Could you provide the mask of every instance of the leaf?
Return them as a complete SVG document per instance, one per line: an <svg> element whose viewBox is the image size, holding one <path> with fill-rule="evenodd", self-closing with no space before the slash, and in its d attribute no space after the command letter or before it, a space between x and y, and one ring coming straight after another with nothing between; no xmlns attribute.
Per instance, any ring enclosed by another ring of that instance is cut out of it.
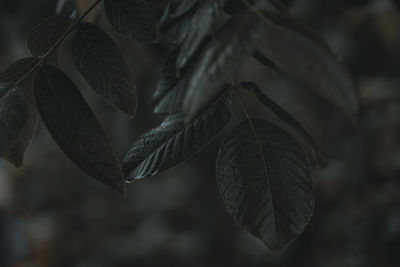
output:
<svg viewBox="0 0 400 267"><path fill-rule="evenodd" d="M302 82L309 90L333 106L344 112L353 122L357 120L359 109L359 103L358 96L355 84L351 76L343 66L338 61L325 42L305 26L286 15L268 12L264 12L265 31L266 37L261 44L259 48L268 58L274 62L280 71L286 73Z"/></svg>
<svg viewBox="0 0 400 267"><path fill-rule="evenodd" d="M107 102L123 111L132 118L136 115L136 86L128 65L122 56L117 46L111 38L101 29L94 24L86 23L80 23L77 28L77 32L73 40L72 51L72 56L76 64L84 77L96 92L102 96Z"/></svg>
<svg viewBox="0 0 400 267"><path fill-rule="evenodd" d="M37 125L38 118L38 114L33 95L33 90L32 85L34 76L36 72L34 71L18 84L16 94L21 95L17 98L23 98L23 113L26 113L27 118L21 119L25 122L20 130L17 138L15 142L4 156L4 158L18 168L22 167L25 152L29 146ZM5 69L0 75L0 82L9 82L15 85L15 83L25 76L29 71L39 63L39 58L29 57L19 60ZM19 112L17 108L14 112Z"/></svg>
<svg viewBox="0 0 400 267"><path fill-rule="evenodd" d="M156 102L160 100L162 98L178 83L179 79L179 73L175 66L176 59L179 53L181 47L177 47L171 51L167 56L163 64L160 72L160 76L158 81L157 88L153 95L153 100Z"/></svg>
<svg viewBox="0 0 400 267"><path fill-rule="evenodd" d="M184 125L181 114L175 114L169 115L159 127L151 130L141 137L132 147L127 154L123 162L123 169L128 181L132 181L154 175L175 165L189 158L199 152L213 140L222 130L229 121L231 102L227 95L206 110L191 123L187 125Z"/></svg>
<svg viewBox="0 0 400 267"><path fill-rule="evenodd" d="M202 43L184 67L180 70L177 69L175 63L177 55L180 51L179 47L173 51L171 53L167 58L163 66L156 92L154 93L157 103L154 109L154 113L159 114L171 114L181 109L181 105L184 98L189 81L194 68L209 42L211 38L205 38Z"/></svg>
<svg viewBox="0 0 400 267"><path fill-rule="evenodd" d="M261 91L261 90L255 83L251 82L242 82L241 85L246 88L252 90L255 94L258 100L277 115L280 119L297 131L298 134L306 140L311 147L315 153L316 160L319 167L323 168L328 166L329 162L326 157L321 151L318 145L301 124L285 110Z"/></svg>
<svg viewBox="0 0 400 267"><path fill-rule="evenodd" d="M225 84L231 83L235 74L241 67L244 62L251 54L256 42L262 37L263 29L263 25L259 23L259 19L251 12L247 11L244 15L235 17L216 38L212 41L197 65L190 80L186 95L183 102L183 109L185 113L185 122L191 121L195 117L220 94L223 89Z"/></svg>
<svg viewBox="0 0 400 267"><path fill-rule="evenodd" d="M178 69L182 68L188 61L192 56L201 44L206 37L215 21L222 16L223 7L226 0L204 0L197 11L192 17L188 31L188 34L184 42L180 53L178 57L176 62Z"/></svg>
<svg viewBox="0 0 400 267"><path fill-rule="evenodd" d="M111 24L115 30L126 37L140 41L153 42L158 40L158 26L151 11L148 7L145 1L141 0L105 0L104 3L106 15Z"/></svg>
<svg viewBox="0 0 400 267"><path fill-rule="evenodd" d="M32 54L37 57L43 56L48 51L58 42L69 29L72 22L71 18L59 16L54 16L46 19L41 23L34 28L28 35L27 40L27 44L28 48ZM58 57L57 50L52 53L52 60L57 63Z"/></svg>
<svg viewBox="0 0 400 267"><path fill-rule="evenodd" d="M24 127L28 117L28 110L25 104L25 95L21 93L21 89L17 87L12 83L8 83L0 82L0 155L3 157L16 142L21 132Z"/></svg>
<svg viewBox="0 0 400 267"><path fill-rule="evenodd" d="M248 121L244 121L234 128L222 141L218 155L216 165L217 184L222 198L235 221L264 242L270 251L274 253L279 253L304 230L312 215L314 208L314 198L311 168L304 153L294 139L278 127L265 121L252 118Z"/></svg>
<svg viewBox="0 0 400 267"><path fill-rule="evenodd" d="M49 66L44 66L37 75L34 84L34 92L39 112L44 123L50 133L63 152L86 173L101 182L116 189L121 192L125 192L125 186L119 165L109 141L97 119L73 83L66 75L56 68Z"/></svg>

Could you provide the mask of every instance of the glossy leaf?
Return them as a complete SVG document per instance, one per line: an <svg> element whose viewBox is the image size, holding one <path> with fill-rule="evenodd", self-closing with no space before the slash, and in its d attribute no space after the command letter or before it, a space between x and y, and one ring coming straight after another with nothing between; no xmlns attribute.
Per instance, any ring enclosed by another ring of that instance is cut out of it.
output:
<svg viewBox="0 0 400 267"><path fill-rule="evenodd" d="M268 122L251 118L251 122L245 121L236 126L223 140L217 157L216 168L217 182L220 194L234 220L255 236L263 241L271 252L279 253L304 230L312 215L314 208L314 198L311 168L304 153L294 139L278 127Z"/></svg>
<svg viewBox="0 0 400 267"><path fill-rule="evenodd" d="M109 141L97 119L71 80L59 70L50 66L44 66L37 75L35 80L34 91L35 97L41 117L48 130L63 152L86 173L101 182L116 189L121 192L125 192L125 186L119 165Z"/></svg>
<svg viewBox="0 0 400 267"><path fill-rule="evenodd" d="M191 77L185 98L183 102L183 109L185 113L185 121L190 121L195 117L217 97L225 87L224 85L232 83L235 73L240 70L243 63L251 54L256 42L261 38L263 31L263 25L259 23L259 18L249 11L242 16L236 17L227 25L223 31L216 36L214 40L210 42L209 46L199 61Z"/></svg>
<svg viewBox="0 0 400 267"><path fill-rule="evenodd" d="M123 169L128 181L132 181L155 175L162 171L172 167L196 154L212 141L222 130L228 122L230 118L230 110L231 102L228 97L224 97L206 110L191 123L187 125L184 125L181 114L177 114L169 115L161 125L145 134L134 144L125 157L123 164Z"/></svg>
<svg viewBox="0 0 400 267"><path fill-rule="evenodd" d="M106 15L114 29L121 34L129 38L138 40L139 41L145 41L149 42L158 40L158 27L153 15L146 2L142 0L105 0L104 3Z"/></svg>
<svg viewBox="0 0 400 267"><path fill-rule="evenodd" d="M266 56L275 63L279 70L286 73L302 82L312 92L327 102L341 110L353 121L357 120L359 108L359 100L355 84L351 76L343 66L338 61L331 51L326 43L314 33L302 24L285 15L268 12L264 12L265 32L266 37L259 47Z"/></svg>
<svg viewBox="0 0 400 267"><path fill-rule="evenodd" d="M122 56L117 46L111 38L101 29L94 24L86 23L81 23L77 28L77 32L73 40L72 51L72 55L75 62L82 74L95 91L103 97L107 102L123 111L128 115L133 118L136 112L136 87L128 65Z"/></svg>
<svg viewBox="0 0 400 267"><path fill-rule="evenodd" d="M26 112L27 118L21 120L25 122L19 133L15 142L4 156L4 158L18 168L22 167L25 152L29 146L33 135L35 131L38 119L38 114L33 95L33 79L36 72L34 71L21 80L28 72L38 64L39 60L38 58L28 57L19 60L5 69L0 75L0 82L9 82L13 84L20 80L17 89L18 99L21 98L24 100L22 113ZM14 112L19 112L17 108Z"/></svg>
<svg viewBox="0 0 400 267"><path fill-rule="evenodd" d="M41 23L34 28L29 34L27 38L27 45L32 54L33 55L39 57L43 55L53 47L63 36L67 32L72 22L71 18L59 16L54 16L46 19ZM58 50L56 49L52 54L51 58L57 63L58 57Z"/></svg>

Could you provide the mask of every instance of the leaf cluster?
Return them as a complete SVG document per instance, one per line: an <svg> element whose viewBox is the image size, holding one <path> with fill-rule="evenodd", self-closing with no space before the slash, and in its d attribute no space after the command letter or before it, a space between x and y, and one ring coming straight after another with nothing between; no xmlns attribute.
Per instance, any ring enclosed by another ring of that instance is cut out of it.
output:
<svg viewBox="0 0 400 267"><path fill-rule="evenodd" d="M297 80L319 98L344 113L352 121L356 121L358 110L358 98L353 80L324 41L305 25L293 18L285 7L277 0L170 0L160 20L156 20L145 0L98 0L80 17L75 19L57 16L46 19L27 35L27 44L33 56L16 61L0 74L0 155L18 167L22 166L25 152L34 133L39 115L50 133L63 152L86 173L99 181L124 193L126 183L153 176L186 160L205 148L212 140L223 133L216 162L216 178L221 197L235 221L264 242L270 251L279 253L304 230L314 211L314 189L312 178L313 166L325 167L327 160L312 137L298 121L263 92L255 83L246 81L233 82L245 61L252 56L262 64ZM72 46L68 53L91 88L107 102L133 119L136 113L137 101L135 79L115 42L105 31L95 24L83 22L84 17L103 1L106 16L114 30L125 37L142 42L156 42L170 50L161 68L158 84L153 97L155 113L165 115L164 121L157 127L148 131L132 145L121 165L117 160L110 142L98 120L73 82L63 71L58 59L66 38L72 34ZM249 114L240 97L240 90L248 90L267 108L274 113L306 142L313 154L307 154L293 136L274 124ZM227 131L223 131L231 121L232 105L240 105L247 118ZM237 93L239 101L232 101L232 92Z"/></svg>

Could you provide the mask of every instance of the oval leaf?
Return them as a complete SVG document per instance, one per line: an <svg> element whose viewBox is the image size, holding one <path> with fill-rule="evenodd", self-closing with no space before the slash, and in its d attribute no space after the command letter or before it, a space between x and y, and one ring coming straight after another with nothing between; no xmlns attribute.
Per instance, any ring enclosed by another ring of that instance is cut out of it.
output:
<svg viewBox="0 0 400 267"><path fill-rule="evenodd" d="M23 165L23 161L26 149L28 148L37 125L38 119L38 114L33 95L33 79L36 72L34 70L30 75L26 76L17 86L19 95L20 93L24 101L24 108L27 112L27 117L24 126L20 131L16 141L4 156L5 159L14 165L19 168ZM29 57L19 60L5 69L0 75L0 82L10 82L14 84L21 79L33 68L39 63L39 58ZM18 109L14 111L18 112Z"/></svg>
<svg viewBox="0 0 400 267"><path fill-rule="evenodd" d="M311 168L304 153L294 139L278 127L268 122L256 119L251 119L251 123L247 121L243 122L236 127L226 136L221 144L216 163L216 171L218 188L223 200L236 222L245 227L251 233L263 241L271 252L279 253L294 239L303 231L311 217L314 209L314 198Z"/></svg>
<svg viewBox="0 0 400 267"><path fill-rule="evenodd" d="M107 102L123 111L132 118L136 115L136 89L133 77L126 62L123 58L117 46L111 38L101 29L94 24L86 23L80 23L77 28L77 32L73 40L72 56L75 62L82 74L95 91L103 97Z"/></svg>
<svg viewBox="0 0 400 267"><path fill-rule="evenodd" d="M68 30L73 21L69 18L60 16L54 16L46 19L41 23L34 28L29 34L27 38L27 45L29 50L31 51L32 55L39 57L43 55L53 47L63 36ZM58 52L56 49L52 54L52 60L55 60L56 63L58 59Z"/></svg>
<svg viewBox="0 0 400 267"><path fill-rule="evenodd" d="M56 68L49 66L44 66L36 76L34 87L34 92L40 115L49 132L64 153L86 173L101 182L116 189L121 192L125 192L125 186L119 165L109 141L97 119L71 80L64 74Z"/></svg>
<svg viewBox="0 0 400 267"><path fill-rule="evenodd" d="M151 11L148 7L145 1L141 0L105 0L104 3L106 15L114 29L126 37L140 41L152 42L158 40L158 26Z"/></svg>
<svg viewBox="0 0 400 267"><path fill-rule="evenodd" d="M326 43L314 33L302 24L294 20L287 15L268 12L264 12L265 16L264 20L266 37L259 49L270 59L275 63L279 70L286 73L302 82L310 91L345 113L353 122L357 120L359 109L359 99L355 84L351 76L343 66L337 60Z"/></svg>
<svg viewBox="0 0 400 267"><path fill-rule="evenodd" d="M191 123L185 126L183 122L181 114L175 114L168 116L160 126L150 131L141 137L133 146L127 154L123 163L123 169L128 181L136 180L154 175L175 165L191 157L200 151L218 135L229 121L231 101L228 97L224 97L223 99L214 104Z"/></svg>

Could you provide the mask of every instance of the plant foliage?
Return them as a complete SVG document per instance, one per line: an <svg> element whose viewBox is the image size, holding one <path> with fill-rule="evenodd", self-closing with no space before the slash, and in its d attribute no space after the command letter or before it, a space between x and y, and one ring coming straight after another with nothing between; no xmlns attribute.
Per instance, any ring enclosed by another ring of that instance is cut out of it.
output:
<svg viewBox="0 0 400 267"><path fill-rule="evenodd" d="M305 25L293 18L283 4L276 0L170 0L158 22L150 4L143 0L96 0L82 16L74 19L60 16L49 17L33 29L27 38L27 45L33 56L19 60L0 73L0 156L18 167L22 166L25 152L34 134L39 114L48 130L62 151L83 171L97 180L125 193L125 183L155 175L180 163L195 155L223 132L223 136L216 162L217 183L222 198L235 221L264 242L270 251L278 254L305 229L314 209L313 162L322 168L328 163L317 143L300 123L266 94L254 83L237 81L237 74L247 60L252 56L261 63L277 72L283 73L304 84L305 88L333 107L343 112L352 121L356 120L359 107L357 91L351 76L334 55L326 42ZM133 119L136 113L137 103L135 79L116 43L100 26L82 21L99 3L103 3L104 10L112 29L123 36L141 42L159 42L154 44L169 51L161 70L157 87L153 97L155 113L166 115L162 123L139 138L128 151L122 163L116 159L112 146L101 125L73 82L64 72L58 60L59 53L69 47L62 45L70 36L73 44L68 53L89 85L106 101ZM241 99L231 98L231 92L244 89L252 92L255 98L304 139L314 153L310 156L289 133L268 121L257 119L257 114L250 115ZM233 124L232 106L240 107L248 119L238 124Z"/></svg>

